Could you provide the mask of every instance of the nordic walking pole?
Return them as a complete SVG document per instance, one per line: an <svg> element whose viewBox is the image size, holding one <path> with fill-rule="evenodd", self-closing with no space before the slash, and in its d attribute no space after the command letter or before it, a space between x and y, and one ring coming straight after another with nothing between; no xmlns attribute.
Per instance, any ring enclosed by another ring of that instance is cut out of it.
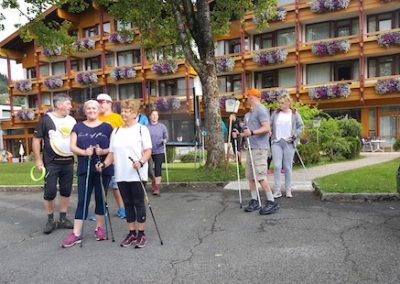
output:
<svg viewBox="0 0 400 284"><path fill-rule="evenodd" d="M167 152L166 143L163 143L164 149L164 155L165 159L166 171L167 185L169 185L169 176L168 167Z"/></svg>
<svg viewBox="0 0 400 284"><path fill-rule="evenodd" d="M250 157L252 168L253 176L255 183L256 189L258 200L260 207L262 206L259 192L258 185L256 177L254 162L251 148L250 141L249 137L246 137L248 145L248 149Z"/></svg>
<svg viewBox="0 0 400 284"><path fill-rule="evenodd" d="M83 220L81 234L82 240L80 244L80 247L84 246L83 245L84 232L84 228L86 219L86 207L88 188L89 178L90 172L91 156L88 156L88 161L86 178L85 189L84 199L83 212Z"/></svg>
<svg viewBox="0 0 400 284"><path fill-rule="evenodd" d="M237 173L238 179L239 190L239 194L240 208L242 208L242 203L241 188L240 177L239 166L238 155L237 142L237 138L234 138L234 147L236 162Z"/></svg>
<svg viewBox="0 0 400 284"><path fill-rule="evenodd" d="M163 245L163 241L162 241L160 233L156 222L155 217L153 213L151 205L149 200L148 197L145 187L141 178L140 173L138 169L136 169L136 171L138 175L140 183L144 193L145 199L147 203L153 219L153 221L155 225L156 230L160 240L161 245ZM133 162L131 163L135 163L135 162L132 157L127 157Z"/></svg>
<svg viewBox="0 0 400 284"><path fill-rule="evenodd" d="M295 147L295 151L298 156L301 163L310 181L311 183L312 181L311 177L310 175L304 164L304 163L297 149L297 147Z"/></svg>

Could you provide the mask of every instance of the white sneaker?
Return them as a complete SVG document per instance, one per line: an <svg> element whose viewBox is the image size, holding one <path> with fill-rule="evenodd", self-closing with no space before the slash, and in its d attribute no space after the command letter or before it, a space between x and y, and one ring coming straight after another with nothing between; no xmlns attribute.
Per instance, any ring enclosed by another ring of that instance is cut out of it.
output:
<svg viewBox="0 0 400 284"><path fill-rule="evenodd" d="M282 193L279 191L277 191L273 193L273 197L275 198L279 198L282 197Z"/></svg>
<svg viewBox="0 0 400 284"><path fill-rule="evenodd" d="M293 196L291 192L292 191L286 191L286 197L288 198L292 198Z"/></svg>

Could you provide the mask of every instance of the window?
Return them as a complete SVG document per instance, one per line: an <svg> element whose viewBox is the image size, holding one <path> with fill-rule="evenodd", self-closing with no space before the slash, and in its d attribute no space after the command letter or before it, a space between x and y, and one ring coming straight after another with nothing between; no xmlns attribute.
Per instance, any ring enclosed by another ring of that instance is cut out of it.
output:
<svg viewBox="0 0 400 284"><path fill-rule="evenodd" d="M285 29L263 34L255 35L254 38L254 45L253 43L254 50L264 49L273 47L282 46L294 46L295 42L295 38L294 34L295 32L294 28L289 28L291 29Z"/></svg>
<svg viewBox="0 0 400 284"><path fill-rule="evenodd" d="M171 80L164 80L159 82L159 96L173 96L177 95L179 96L186 95L186 92L185 79L175 79Z"/></svg>
<svg viewBox="0 0 400 284"><path fill-rule="evenodd" d="M328 22L323 22L325 23L321 23L309 25L306 26L306 41L314 41L323 39L327 39L331 38L330 31L330 23Z"/></svg>
<svg viewBox="0 0 400 284"><path fill-rule="evenodd" d="M36 71L34 67L32 68L27 68L26 71L26 77L27 79L31 79L36 78Z"/></svg>
<svg viewBox="0 0 400 284"><path fill-rule="evenodd" d="M278 0L277 2L277 6L282 6L295 3L295 0Z"/></svg>
<svg viewBox="0 0 400 284"><path fill-rule="evenodd" d="M400 21L399 17L400 17L399 11L395 12L382 14L372 15L368 16L368 32L375 32L389 30L398 27L400 27Z"/></svg>
<svg viewBox="0 0 400 284"><path fill-rule="evenodd" d="M295 85L295 70L294 66L289 68L281 68L281 69L265 71L256 73L255 78L255 84L256 88L261 89L267 88L282 87L289 87Z"/></svg>
<svg viewBox="0 0 400 284"><path fill-rule="evenodd" d="M95 56L97 57L87 58L85 60L85 64L86 70L102 69L101 68L101 60L100 56Z"/></svg>
<svg viewBox="0 0 400 284"><path fill-rule="evenodd" d="M39 68L40 72L40 76L48 76L49 74L49 64L44 64L46 65L41 65Z"/></svg>
<svg viewBox="0 0 400 284"><path fill-rule="evenodd" d="M80 71L81 69L80 61L78 60L71 60L71 70L76 71Z"/></svg>
<svg viewBox="0 0 400 284"><path fill-rule="evenodd" d="M84 37L93 37L98 35L99 34L98 25L94 25L96 26L89 27L84 29Z"/></svg>
<svg viewBox="0 0 400 284"><path fill-rule="evenodd" d="M105 22L107 23L103 23L103 32L106 33L111 33L111 26L110 22Z"/></svg>
<svg viewBox="0 0 400 284"><path fill-rule="evenodd" d="M143 97L142 90L142 84L140 83L134 83L132 84L125 84L119 85L119 98L120 100L129 99L138 99Z"/></svg>
<svg viewBox="0 0 400 284"><path fill-rule="evenodd" d="M114 55L112 54L106 54L106 65L109 66L114 66Z"/></svg>
<svg viewBox="0 0 400 284"><path fill-rule="evenodd" d="M342 20L334 21L330 21L321 23L306 25L306 41L313 41L332 38L333 37L343 37L358 34L359 30L359 22L358 18L353 18L351 19Z"/></svg>
<svg viewBox="0 0 400 284"><path fill-rule="evenodd" d="M295 44L295 33L294 28L290 28L292 29L287 29L278 31L276 32L277 36L277 46L294 46Z"/></svg>
<svg viewBox="0 0 400 284"><path fill-rule="evenodd" d="M70 32L69 30L69 35L73 37L77 37L78 39L78 30L71 30Z"/></svg>
<svg viewBox="0 0 400 284"><path fill-rule="evenodd" d="M225 42L225 54L227 54L240 53L241 49L241 46L240 39L234 39Z"/></svg>
<svg viewBox="0 0 400 284"><path fill-rule="evenodd" d="M358 23L358 19L351 19L347 20L344 20L335 22L334 27L334 37L342 37L358 34L359 28Z"/></svg>
<svg viewBox="0 0 400 284"><path fill-rule="evenodd" d="M333 81L350 80L359 80L359 73L358 60L352 60L350 61L336 62L330 63L312 64L306 66L307 84L313 84L329 82Z"/></svg>
<svg viewBox="0 0 400 284"><path fill-rule="evenodd" d="M266 34L262 34L254 36L254 50L264 49L273 47L274 45L273 37L273 33L264 33Z"/></svg>
<svg viewBox="0 0 400 284"><path fill-rule="evenodd" d="M56 62L52 63L51 68L52 66L52 75L56 75L65 74L66 72L66 68L65 61L60 61L62 62Z"/></svg>
<svg viewBox="0 0 400 284"><path fill-rule="evenodd" d="M116 21L116 23L117 31L122 30L128 30L132 29L132 23L125 23L125 24L120 21Z"/></svg>
<svg viewBox="0 0 400 284"><path fill-rule="evenodd" d="M378 77L385 76L396 75L400 74L400 54L396 54L398 55L385 56L372 58L368 59L368 77Z"/></svg>
<svg viewBox="0 0 400 284"><path fill-rule="evenodd" d="M140 50L130 50L128 51L118 52L117 55L117 65L120 66L135 64L141 63L140 62Z"/></svg>
<svg viewBox="0 0 400 284"><path fill-rule="evenodd" d="M218 79L219 91L224 93L225 92L240 92L242 89L241 76L242 75L238 74L237 75L223 76L218 77Z"/></svg>

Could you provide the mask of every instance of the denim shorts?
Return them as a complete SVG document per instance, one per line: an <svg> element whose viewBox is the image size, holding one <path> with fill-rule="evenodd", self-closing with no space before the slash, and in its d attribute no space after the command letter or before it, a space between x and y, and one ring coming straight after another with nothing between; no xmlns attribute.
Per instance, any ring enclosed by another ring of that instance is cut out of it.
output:
<svg viewBox="0 0 400 284"><path fill-rule="evenodd" d="M115 190L118 190L118 186L116 181L115 176L112 176L109 184L109 188L111 188Z"/></svg>

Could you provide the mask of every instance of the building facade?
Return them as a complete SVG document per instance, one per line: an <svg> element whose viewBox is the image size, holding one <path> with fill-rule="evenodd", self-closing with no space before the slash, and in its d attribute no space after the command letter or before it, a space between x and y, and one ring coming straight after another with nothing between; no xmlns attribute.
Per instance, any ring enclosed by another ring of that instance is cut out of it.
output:
<svg viewBox="0 0 400 284"><path fill-rule="evenodd" d="M318 106L334 116L346 115L362 122L364 137L380 137L386 141L385 146L390 146L400 134L400 10L398 1L358 0L333 1L329 0L281 0L275 16L264 31L257 30L257 19L249 12L243 22L233 21L229 33L216 38L216 58L221 98L233 96L241 100L247 88L254 87L262 90L264 100L270 100L282 93L288 93L297 101ZM82 118L81 106L84 101L106 91L117 101L128 98L142 99L144 111L155 106L160 110L161 119L168 127L172 141L193 141L195 134L194 108L195 71L179 56L171 58L162 51L146 50L135 42L133 26L123 26L104 10L98 7L92 7L80 14L71 14L60 8L52 7L45 13L50 19L68 20L74 24L69 33L77 37L78 53L68 57L59 55L59 50L49 50L21 40L18 31L0 43L0 56L6 58L9 66L11 59L23 64L26 80L19 82L13 81L10 67L8 72L11 107L16 96L24 96L27 108L24 113L11 109L12 119L2 122L4 144L7 150L18 140L23 140L25 148L30 152L30 141L37 119L49 109L52 96L58 93L68 93L74 100L74 116ZM132 37L117 33L122 29L132 29Z"/></svg>

